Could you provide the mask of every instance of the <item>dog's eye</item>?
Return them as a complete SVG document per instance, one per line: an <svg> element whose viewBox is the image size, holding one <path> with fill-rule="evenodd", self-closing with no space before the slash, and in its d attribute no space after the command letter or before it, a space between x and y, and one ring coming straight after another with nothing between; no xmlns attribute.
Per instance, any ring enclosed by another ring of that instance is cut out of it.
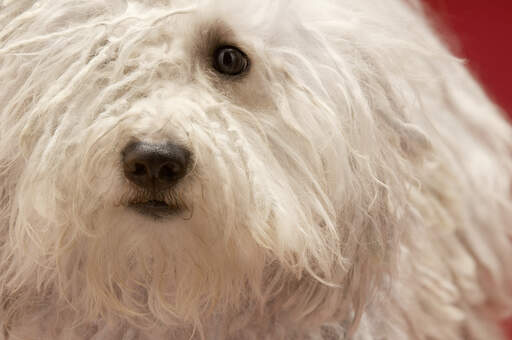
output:
<svg viewBox="0 0 512 340"><path fill-rule="evenodd" d="M238 75L246 71L248 67L249 63L249 59L242 51L235 47L229 46L224 46L217 49L214 54L214 68L219 72L223 74L230 75Z"/></svg>

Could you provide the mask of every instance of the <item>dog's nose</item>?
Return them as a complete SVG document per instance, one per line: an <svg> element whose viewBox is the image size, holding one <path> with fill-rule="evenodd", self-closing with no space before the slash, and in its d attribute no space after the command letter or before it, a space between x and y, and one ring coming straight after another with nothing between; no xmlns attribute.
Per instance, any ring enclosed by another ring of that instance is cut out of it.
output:
<svg viewBox="0 0 512 340"><path fill-rule="evenodd" d="M167 189L174 185L185 176L189 167L190 158L190 152L184 147L171 143L157 144L153 144L141 142L135 142L127 145L122 152L124 172L126 178L141 188L159 191Z"/></svg>

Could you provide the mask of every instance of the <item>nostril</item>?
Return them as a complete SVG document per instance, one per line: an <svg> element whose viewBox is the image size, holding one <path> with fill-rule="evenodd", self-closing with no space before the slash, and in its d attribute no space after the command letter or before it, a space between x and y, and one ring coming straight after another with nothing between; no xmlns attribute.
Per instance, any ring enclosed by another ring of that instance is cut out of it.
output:
<svg viewBox="0 0 512 340"><path fill-rule="evenodd" d="M143 176L147 174L147 170L145 165L140 163L135 163L134 168L134 169L132 172L133 175L138 176Z"/></svg>
<svg viewBox="0 0 512 340"><path fill-rule="evenodd" d="M180 176L181 172L183 171L183 167L179 164L175 162L169 162L164 165L161 168L159 172L158 177L163 180L169 180L167 181L173 180Z"/></svg>

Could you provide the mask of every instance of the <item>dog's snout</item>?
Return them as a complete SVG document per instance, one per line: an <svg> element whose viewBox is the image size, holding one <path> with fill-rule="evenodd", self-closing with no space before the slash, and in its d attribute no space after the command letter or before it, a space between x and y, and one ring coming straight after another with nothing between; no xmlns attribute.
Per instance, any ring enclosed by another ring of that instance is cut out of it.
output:
<svg viewBox="0 0 512 340"><path fill-rule="evenodd" d="M155 191L159 191L167 189L179 182L186 174L189 167L190 158L190 153L186 148L172 143L156 144L140 142L135 142L127 145L122 152L124 172L126 178L141 188Z"/></svg>

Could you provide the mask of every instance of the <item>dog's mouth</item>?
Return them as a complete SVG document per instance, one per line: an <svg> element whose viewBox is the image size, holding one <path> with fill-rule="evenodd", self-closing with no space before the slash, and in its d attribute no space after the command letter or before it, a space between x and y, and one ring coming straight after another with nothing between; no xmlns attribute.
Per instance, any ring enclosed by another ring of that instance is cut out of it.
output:
<svg viewBox="0 0 512 340"><path fill-rule="evenodd" d="M162 200L150 199L151 200L142 201L138 200L130 202L127 206L142 215L150 217L157 219L166 218L178 215L182 213L184 209L177 202L171 203Z"/></svg>

